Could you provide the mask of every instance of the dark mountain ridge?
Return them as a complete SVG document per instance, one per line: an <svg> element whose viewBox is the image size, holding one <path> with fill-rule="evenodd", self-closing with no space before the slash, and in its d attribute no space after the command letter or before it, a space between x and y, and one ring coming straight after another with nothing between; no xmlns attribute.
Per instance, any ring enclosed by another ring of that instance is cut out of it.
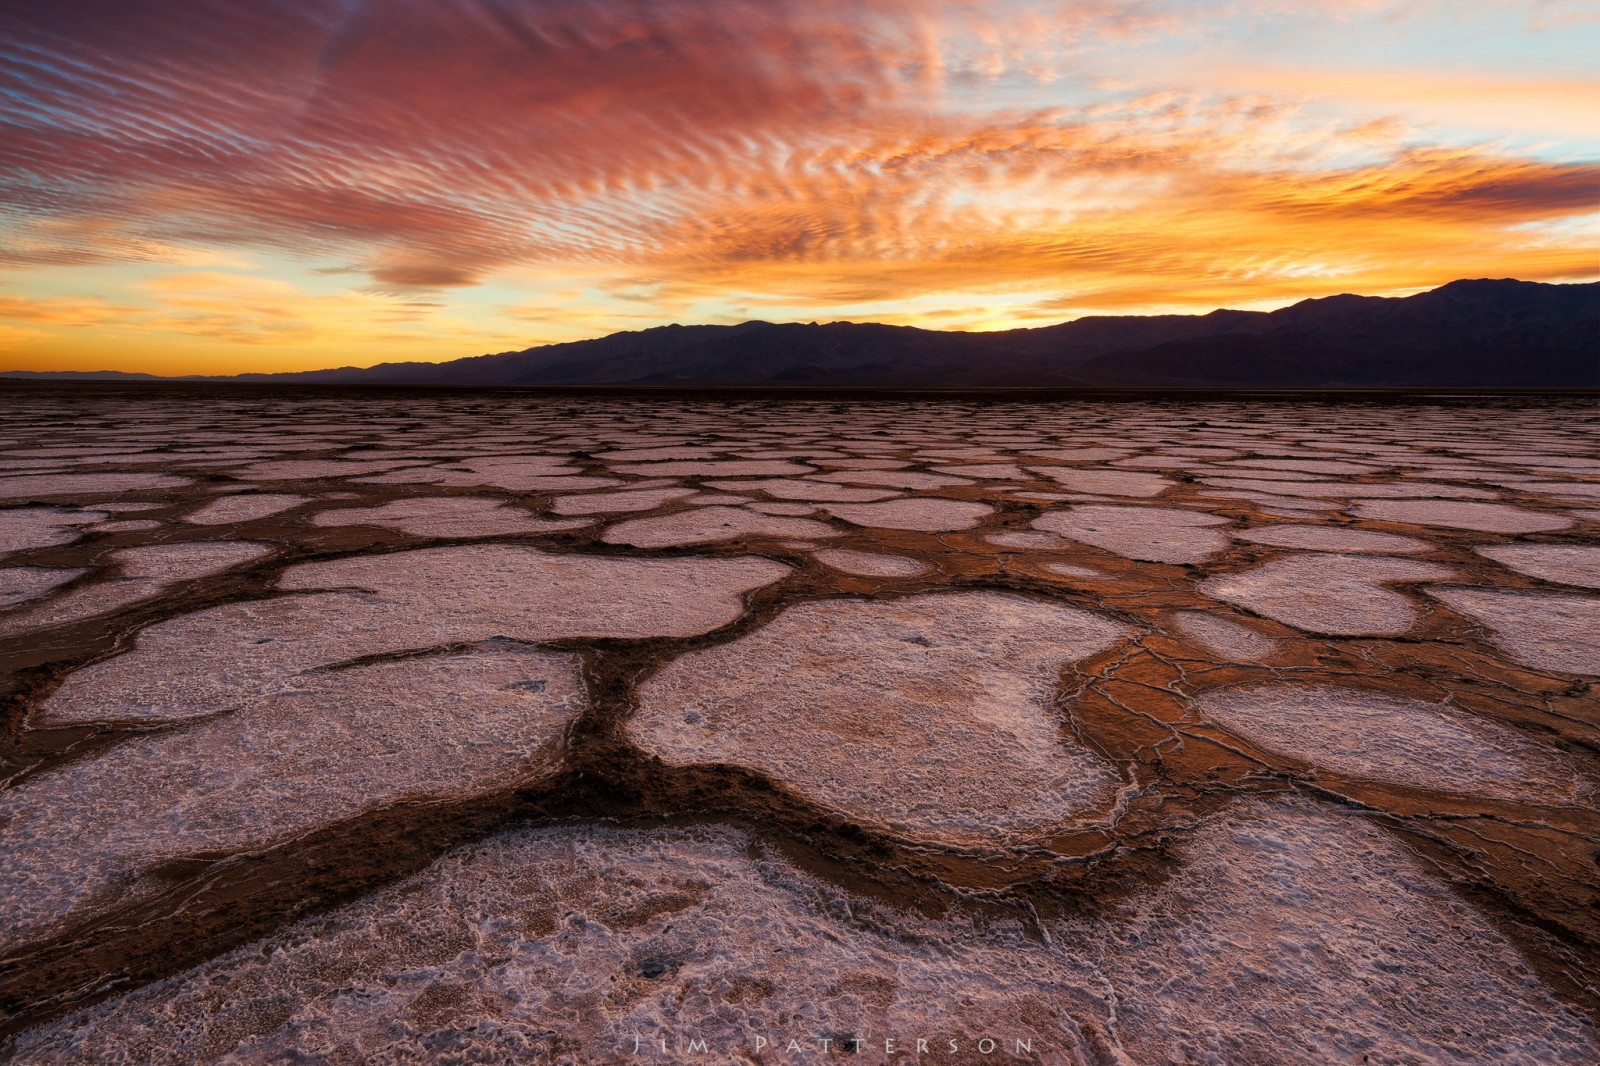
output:
<svg viewBox="0 0 1600 1066"><path fill-rule="evenodd" d="M945 332L871 323L675 325L439 363L385 363L370 367L190 380L288 383L939 388L1317 388L1458 387L1600 388L1600 283L1548 284L1508 280L1462 280L1407 298L1342 295L1304 301L1273 312L1218 310L1205 315L1095 316L1046 327L986 333ZM14 374L10 376L105 378L106 374Z"/></svg>

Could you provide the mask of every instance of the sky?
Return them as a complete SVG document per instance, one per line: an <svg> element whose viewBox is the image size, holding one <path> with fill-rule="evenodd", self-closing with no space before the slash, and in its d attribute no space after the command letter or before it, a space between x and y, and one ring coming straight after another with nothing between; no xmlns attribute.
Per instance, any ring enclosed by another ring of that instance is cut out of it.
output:
<svg viewBox="0 0 1600 1066"><path fill-rule="evenodd" d="M0 369L234 373L457 358L676 322L875 321L968 331L1037 326L1093 314L1202 313L1221 307L1267 309L1338 292L1402 296L1467 276L1586 282L1600 270L1600 0L1084 0L0 0Z"/></svg>

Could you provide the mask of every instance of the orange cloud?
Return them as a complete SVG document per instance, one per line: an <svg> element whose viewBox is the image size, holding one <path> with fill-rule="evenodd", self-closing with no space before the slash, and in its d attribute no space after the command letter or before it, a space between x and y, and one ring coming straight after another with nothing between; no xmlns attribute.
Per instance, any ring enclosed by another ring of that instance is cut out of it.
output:
<svg viewBox="0 0 1600 1066"><path fill-rule="evenodd" d="M1386 293L1486 273L1544 279L1593 276L1593 237L1565 223L1595 210L1598 167L1419 136L1433 106L1480 112L1506 93L1551 128L1576 129L1593 111L1566 99L1588 86L1558 79L1460 79L1393 71L1367 77L1261 63L1206 75L1181 63L1133 79L1092 78L1081 56L1255 16L1360 19L1394 12L1383 0L1313 4L1052 3L1045 0L414 0L175 0L157 5L60 0L28 10L0 45L0 88L14 104L0 119L0 258L20 279L0 307L17 351L158 347L162 339L221 370L362 359L450 356L687 317L856 317L986 328L1100 310L1191 309L1280 302L1339 289ZM46 279L70 275L79 294L105 278L99 299L50 291Z"/></svg>

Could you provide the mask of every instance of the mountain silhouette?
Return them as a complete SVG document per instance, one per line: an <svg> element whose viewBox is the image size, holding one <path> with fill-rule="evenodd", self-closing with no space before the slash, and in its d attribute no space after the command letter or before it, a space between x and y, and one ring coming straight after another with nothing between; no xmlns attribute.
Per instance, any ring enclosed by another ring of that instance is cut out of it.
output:
<svg viewBox="0 0 1600 1066"><path fill-rule="evenodd" d="M1304 301L1273 312L1222 310L1203 315L1097 316L1041 328L982 333L946 332L870 323L675 325L439 363L385 363L371 367L203 379L252 382L353 384L949 388L1600 388L1600 283L1550 284L1508 280L1459 280L1404 299L1342 295ZM97 374L9 374L33 377L123 377L105 371Z"/></svg>

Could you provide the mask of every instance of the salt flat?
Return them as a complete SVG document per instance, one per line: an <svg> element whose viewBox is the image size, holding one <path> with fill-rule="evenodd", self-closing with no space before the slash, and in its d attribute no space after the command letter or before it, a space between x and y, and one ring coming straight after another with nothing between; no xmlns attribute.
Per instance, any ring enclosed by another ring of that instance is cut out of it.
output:
<svg viewBox="0 0 1600 1066"><path fill-rule="evenodd" d="M1589 1063L1600 1059L1600 914L1592 908L1600 752L1600 416L1580 402L1464 400L1367 403L620 398L501 393L29 388L0 414L0 656L8 707L0 757L0 1055L30 1063L911 1061L997 1061L1074 1063Z"/></svg>

